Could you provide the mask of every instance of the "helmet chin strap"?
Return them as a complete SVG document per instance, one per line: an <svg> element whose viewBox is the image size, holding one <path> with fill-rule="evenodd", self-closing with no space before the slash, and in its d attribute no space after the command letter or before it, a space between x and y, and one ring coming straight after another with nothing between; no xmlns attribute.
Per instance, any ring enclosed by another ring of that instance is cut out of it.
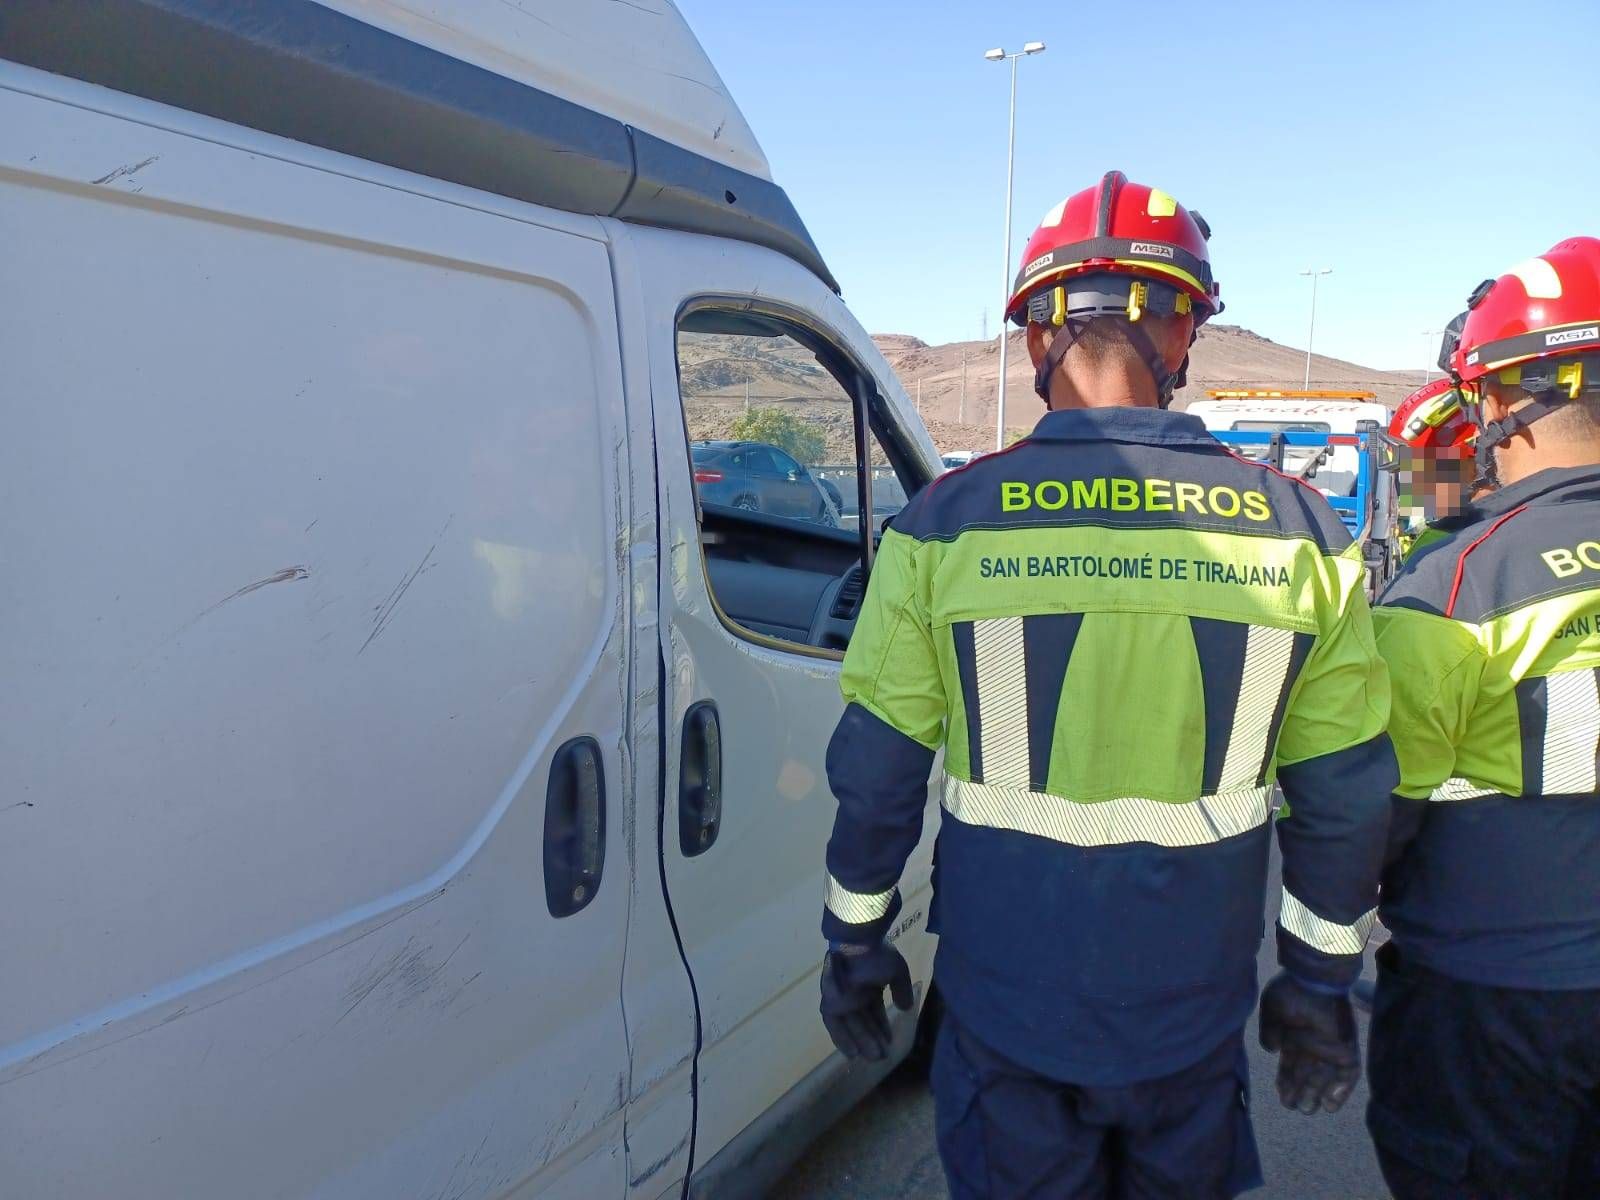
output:
<svg viewBox="0 0 1600 1200"><path fill-rule="evenodd" d="M1066 354L1088 326L1090 319L1069 317L1053 336L1036 368L1034 384L1036 393L1048 409L1050 404L1049 388L1050 380Z"/></svg>
<svg viewBox="0 0 1600 1200"><path fill-rule="evenodd" d="M1177 372L1168 371L1163 357L1147 334L1137 323L1103 313L1141 358L1155 385L1158 409L1165 410L1170 406L1175 390L1185 384L1189 359L1187 353ZM1051 379L1067 353L1093 321L1101 317L1069 317L1053 337L1036 369L1034 388L1048 409L1050 403L1049 386ZM1190 345L1196 340L1192 334Z"/></svg>
<svg viewBox="0 0 1600 1200"><path fill-rule="evenodd" d="M1550 394L1546 392L1497 421L1490 421L1485 417L1481 399L1473 404L1469 414L1480 429L1477 445L1478 472L1471 485L1474 490L1499 488L1500 484L1494 450L1541 418L1557 410L1563 401L1544 398Z"/></svg>

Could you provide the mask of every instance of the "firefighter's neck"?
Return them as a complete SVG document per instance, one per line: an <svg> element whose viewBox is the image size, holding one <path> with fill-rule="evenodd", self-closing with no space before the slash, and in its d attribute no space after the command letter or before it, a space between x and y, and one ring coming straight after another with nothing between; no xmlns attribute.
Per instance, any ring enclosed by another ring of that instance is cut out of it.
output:
<svg viewBox="0 0 1600 1200"><path fill-rule="evenodd" d="M1131 363L1109 358L1086 362L1073 360L1077 357L1070 351L1051 379L1049 405L1050 411L1097 409L1122 407L1139 408L1158 408L1156 384L1143 363Z"/></svg>
<svg viewBox="0 0 1600 1200"><path fill-rule="evenodd" d="M1544 470L1600 465L1600 437L1573 434L1570 423L1548 417L1520 429L1495 449L1497 473L1501 484L1511 484ZM1489 385L1485 399L1485 415L1494 421L1503 420L1525 405L1526 397L1519 391Z"/></svg>
<svg viewBox="0 0 1600 1200"><path fill-rule="evenodd" d="M1515 434L1495 450L1498 476L1502 484L1511 484L1544 470L1600 465L1600 439L1558 437L1536 424Z"/></svg>

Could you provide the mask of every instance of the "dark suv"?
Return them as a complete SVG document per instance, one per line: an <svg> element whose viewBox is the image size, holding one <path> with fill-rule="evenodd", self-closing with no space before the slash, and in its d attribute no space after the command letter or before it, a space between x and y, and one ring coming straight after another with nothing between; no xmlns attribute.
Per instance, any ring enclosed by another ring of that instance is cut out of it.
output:
<svg viewBox="0 0 1600 1200"><path fill-rule="evenodd" d="M830 482L817 480L787 452L773 445L746 441L704 441L691 444L695 483L704 502L831 526L839 525L839 494Z"/></svg>

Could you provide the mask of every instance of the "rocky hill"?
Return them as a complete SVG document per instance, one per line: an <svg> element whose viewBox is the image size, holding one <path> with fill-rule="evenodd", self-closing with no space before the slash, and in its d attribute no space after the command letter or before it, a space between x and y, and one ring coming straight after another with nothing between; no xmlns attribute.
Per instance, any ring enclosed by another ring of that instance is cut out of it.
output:
<svg viewBox="0 0 1600 1200"><path fill-rule="evenodd" d="M992 447L999 357L997 340L932 345L904 334L879 334L873 338L914 401L919 398L923 418L941 449ZM1192 352L1187 387L1178 394L1175 408L1204 397L1207 388L1301 388L1304 379L1305 351L1285 346L1240 327L1220 324L1203 326ZM1380 370L1321 355L1312 356L1311 387L1315 389L1369 391L1392 407L1419 383L1415 375ZM1042 410L1032 388L1033 372L1021 331L1011 333L1008 349L1007 427L1022 430L1030 428Z"/></svg>
<svg viewBox="0 0 1600 1200"><path fill-rule="evenodd" d="M680 371L692 439L724 437L739 413L753 406L791 407L825 436L830 455L847 460L853 453L850 405L842 389L803 347L788 338L686 333L679 338ZM921 413L939 449L986 449L993 445L998 353L997 340L930 345L908 334L879 334L873 338ZM1203 397L1207 388L1300 388L1304 377L1305 353L1233 325L1206 325L1192 350L1188 386L1178 394L1176 408ZM1312 388L1369 392L1392 407L1419 383L1415 375L1384 371L1320 355L1312 357ZM1042 409L1032 390L1032 372L1021 332L1012 333L1008 351L1008 429L1023 432L1031 428Z"/></svg>

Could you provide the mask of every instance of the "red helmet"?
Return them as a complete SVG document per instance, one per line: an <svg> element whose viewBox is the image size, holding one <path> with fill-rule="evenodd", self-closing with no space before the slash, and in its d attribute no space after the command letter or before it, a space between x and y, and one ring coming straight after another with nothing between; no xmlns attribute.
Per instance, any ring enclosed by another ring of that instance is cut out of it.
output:
<svg viewBox="0 0 1600 1200"><path fill-rule="evenodd" d="M1004 316L1020 326L1033 321L1060 329L1036 375L1036 390L1048 400L1048 378L1086 323L1099 315L1126 317L1128 336L1151 368L1163 406L1185 372L1169 373L1136 323L1146 314L1193 313L1196 326L1222 310L1218 286L1212 277L1207 244L1210 231L1204 220L1160 190L1129 182L1121 172L1111 171L1097 185L1074 194L1049 212L1030 238Z"/></svg>
<svg viewBox="0 0 1600 1200"><path fill-rule="evenodd" d="M1478 487L1493 487L1497 481L1494 449L1565 402L1600 393L1600 239L1576 236L1480 285L1469 299L1467 311L1450 324L1441 358L1447 358L1449 369L1468 390L1468 416L1481 431L1476 446L1479 465ZM1526 397L1501 420L1488 422L1481 402L1483 382L1491 375L1503 384L1520 388Z"/></svg>
<svg viewBox="0 0 1600 1200"><path fill-rule="evenodd" d="M1464 410L1460 392L1450 378L1444 377L1426 384L1406 397L1394 414L1388 429L1390 437L1416 450L1459 448L1463 455L1473 455L1477 429Z"/></svg>
<svg viewBox="0 0 1600 1200"><path fill-rule="evenodd" d="M1050 209L1029 239L1004 315L1020 325L1025 322L1030 299L1045 298L1042 320L1049 320L1056 308L1050 287L1079 278L1116 274L1127 282L1156 282L1184 299L1165 306L1166 312L1194 312L1196 324L1222 311L1216 283L1211 276L1211 257L1205 245L1212 232L1200 214L1191 213L1162 190L1129 182L1121 171L1108 171L1097 186L1086 188ZM1125 301L1119 306L1095 306L1103 312L1124 312L1135 321L1142 309L1157 312L1156 307L1130 306ZM1089 310L1074 303L1078 290L1069 286L1063 305L1067 315Z"/></svg>
<svg viewBox="0 0 1600 1200"><path fill-rule="evenodd" d="M1465 323L1452 356L1451 368L1462 382L1472 383L1489 374L1531 362L1580 353L1600 351L1600 238L1576 237L1565 240L1541 256L1527 260L1495 280L1485 282L1472 294Z"/></svg>

